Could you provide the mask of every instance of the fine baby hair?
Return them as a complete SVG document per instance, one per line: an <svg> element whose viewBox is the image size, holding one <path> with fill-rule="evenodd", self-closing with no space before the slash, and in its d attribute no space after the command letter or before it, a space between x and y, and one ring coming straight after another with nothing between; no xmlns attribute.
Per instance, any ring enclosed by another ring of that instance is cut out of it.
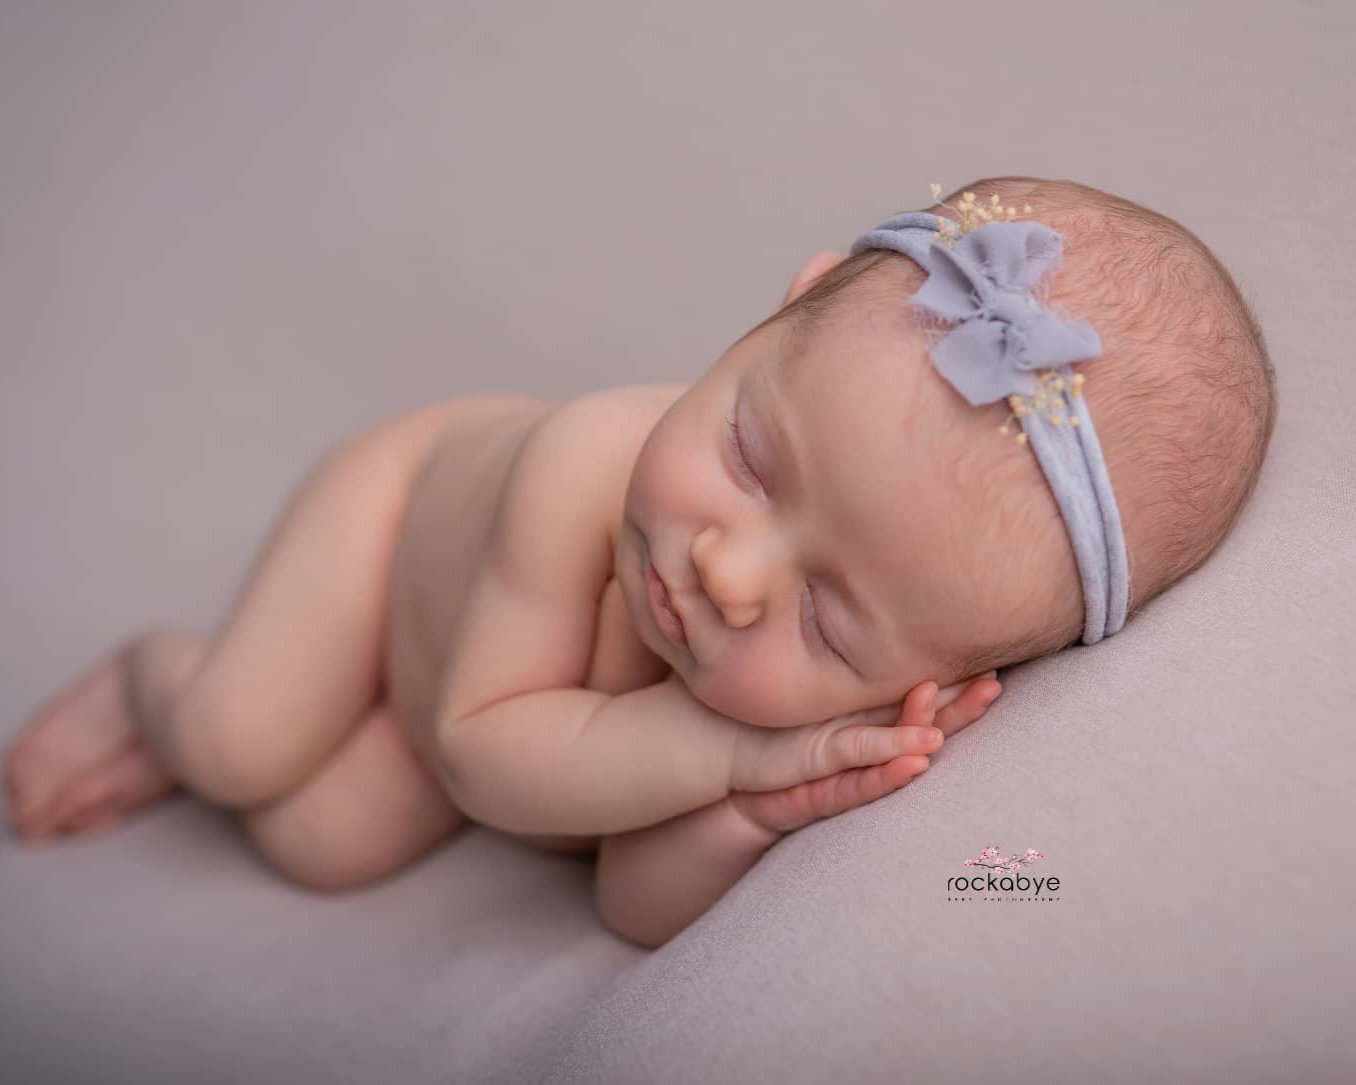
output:
<svg viewBox="0 0 1356 1085"><path fill-rule="evenodd" d="M1046 514L1016 505L1018 491L1031 494L1032 463L1055 499L1065 541L1076 559L1082 599L1075 608L1068 584L1046 586L1062 603L1044 608L1048 616L1002 643L982 645L957 665L960 674L978 673L1112 635L1140 608L1205 561L1228 534L1256 485L1276 419L1275 374L1258 320L1231 276L1205 244L1178 222L1138 204L1072 181L1003 176L972 183L926 210L896 214L855 240L849 256L765 322L792 321L802 342L822 322L866 303L859 282L900 283L893 296L924 336L932 366L974 411L977 429L967 444L990 446L985 433L999 434L1019 454L1009 463L989 456L971 499L995 506L1006 501L1022 523L1014 538L1052 537Z"/></svg>
<svg viewBox="0 0 1356 1085"><path fill-rule="evenodd" d="M1092 644L1119 631L1125 622L1129 586L1126 553L1120 515L1092 420L1081 393L1082 373L1075 377L1069 363L1098 359L1102 345L1096 332L1085 322L1065 319L1043 306L1034 292L1061 261L1063 237L1040 222L1015 221L1016 208L999 208L996 194L992 199L994 210L1006 212L1006 219L984 212L965 216L960 224L925 212L896 215L854 242L852 254L881 247L904 253L929 272L927 281L911 298L911 304L951 325L928 346L935 369L974 406L1005 399L1022 425L1056 499L1072 543L1080 575L1085 609L1083 643Z"/></svg>

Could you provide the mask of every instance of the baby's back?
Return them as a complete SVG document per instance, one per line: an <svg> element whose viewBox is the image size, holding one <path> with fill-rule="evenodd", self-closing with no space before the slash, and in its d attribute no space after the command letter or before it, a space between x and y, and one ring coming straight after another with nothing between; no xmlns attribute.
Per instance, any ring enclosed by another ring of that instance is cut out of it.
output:
<svg viewBox="0 0 1356 1085"><path fill-rule="evenodd" d="M445 652L451 625L482 549L511 462L526 433L559 404L525 395L468 396L457 401L441 436L414 483L393 558L386 668L389 697L412 742L421 743L433 710L438 661Z"/></svg>

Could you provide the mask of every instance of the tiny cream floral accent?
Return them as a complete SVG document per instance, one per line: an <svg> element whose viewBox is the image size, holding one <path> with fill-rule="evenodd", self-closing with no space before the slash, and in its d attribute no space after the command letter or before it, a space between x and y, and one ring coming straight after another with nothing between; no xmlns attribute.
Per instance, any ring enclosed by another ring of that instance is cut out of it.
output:
<svg viewBox="0 0 1356 1085"><path fill-rule="evenodd" d="M1026 414L1035 411L1044 411L1052 425L1063 425L1067 416L1060 413L1065 404L1060 395L1066 386L1063 378L1055 368L1036 371L1037 390L1033 396L1011 395L1006 399L1012 411L999 430L1003 435L1009 435L1009 426ZM1084 380L1083 374L1074 374L1069 389L1070 396L1080 396ZM1067 415L1068 425L1076 427L1081 423L1077 415ZM1020 443L1026 443L1027 437L1026 432L1018 432L1015 439Z"/></svg>
<svg viewBox="0 0 1356 1085"><path fill-rule="evenodd" d="M997 220L1012 221L1019 212L1014 206L1002 207L997 193L991 196L988 209L978 202L974 192L966 190L957 205L948 204L940 202L941 185L930 182L929 187L934 202L952 211L959 220L958 226L939 216L939 241L949 248L959 237L986 222ZM1025 204L1019 213L1032 214L1032 208L1030 204Z"/></svg>
<svg viewBox="0 0 1356 1085"><path fill-rule="evenodd" d="M1053 425L1069 424L1072 428L1081 425L1077 415L1061 413L1068 407L1062 394L1066 390L1066 384L1058 368L1046 368L1033 371L1035 390L1031 395L1013 393L1006 397L1011 411L998 431L1005 436L1012 435L1015 422L1015 441L1024 445L1028 440L1019 419L1029 413L1042 412ZM1002 206L998 194L991 195L988 208L979 202L974 191L965 190L956 205L940 202L941 186L937 182L928 185L933 202L950 210L959 219L958 224L937 215L938 231L936 242L949 250L964 235L991 221L1013 221L1020 212L1015 206ZM1067 388L1070 397L1081 396L1084 376L1076 373ZM1020 214L1030 215L1034 210L1028 202L1021 209Z"/></svg>

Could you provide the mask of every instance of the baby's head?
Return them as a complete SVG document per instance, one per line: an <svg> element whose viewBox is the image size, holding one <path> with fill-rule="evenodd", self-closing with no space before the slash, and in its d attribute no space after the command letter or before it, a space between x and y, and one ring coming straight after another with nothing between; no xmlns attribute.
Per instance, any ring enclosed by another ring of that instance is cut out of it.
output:
<svg viewBox="0 0 1356 1085"><path fill-rule="evenodd" d="M704 703L732 717L767 726L796 725L895 701L924 679L945 685L1068 647L1083 635L1085 612L1078 565L1055 496L1031 447L1015 441L1005 400L974 407L933 367L927 329L909 302L928 274L901 253L872 248L847 259L820 253L803 266L779 311L742 337L659 421L638 457L627 492L621 575L642 635ZM1204 562L1228 533L1256 484L1277 411L1274 374L1257 321L1229 274L1199 239L1172 220L1126 200L1071 182L1008 177L975 182L927 211L945 216L963 191L987 208L993 195L1064 236L1063 261L1040 295L1048 307L1089 323L1101 338L1101 356L1078 371L1121 515L1129 568L1129 615ZM685 645L666 638L649 614L643 576L652 560L682 621Z"/></svg>

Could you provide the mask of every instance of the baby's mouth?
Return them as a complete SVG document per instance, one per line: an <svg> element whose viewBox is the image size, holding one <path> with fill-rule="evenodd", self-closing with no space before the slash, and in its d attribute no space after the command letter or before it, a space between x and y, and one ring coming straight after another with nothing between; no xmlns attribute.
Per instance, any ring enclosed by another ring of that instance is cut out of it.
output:
<svg viewBox="0 0 1356 1085"><path fill-rule="evenodd" d="M676 644L686 646L687 642L685 630L681 618L674 607L667 588L651 560L647 564L645 574L646 588L653 618L661 633Z"/></svg>

